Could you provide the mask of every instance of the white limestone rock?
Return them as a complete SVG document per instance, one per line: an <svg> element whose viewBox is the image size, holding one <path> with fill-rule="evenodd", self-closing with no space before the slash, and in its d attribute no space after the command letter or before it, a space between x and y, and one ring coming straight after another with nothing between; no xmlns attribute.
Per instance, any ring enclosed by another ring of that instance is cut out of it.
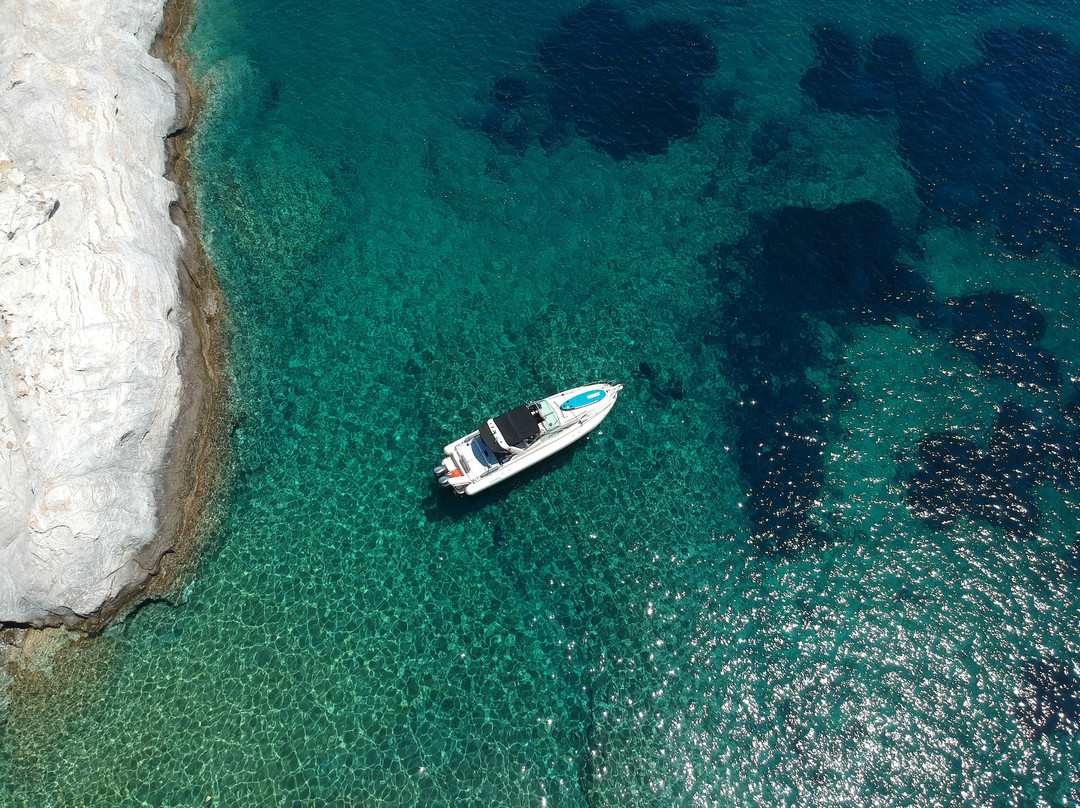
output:
<svg viewBox="0 0 1080 808"><path fill-rule="evenodd" d="M0 622L36 625L74 623L147 576L139 554L157 540L161 474L180 399L178 262L183 236L168 215L178 189L166 179L165 137L177 116L176 81L170 68L147 53L162 20L162 0L0 0Z"/></svg>

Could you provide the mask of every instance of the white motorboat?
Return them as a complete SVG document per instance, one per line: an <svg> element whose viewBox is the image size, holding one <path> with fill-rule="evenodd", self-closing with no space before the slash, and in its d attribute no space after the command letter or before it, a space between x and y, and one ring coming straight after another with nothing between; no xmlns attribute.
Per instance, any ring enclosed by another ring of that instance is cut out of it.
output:
<svg viewBox="0 0 1080 808"><path fill-rule="evenodd" d="M573 388L513 409L495 418L487 420L476 430L443 448L445 456L441 465L433 470L441 486L452 488L458 494L476 494L530 467L561 450L597 427L612 410L623 384L598 383Z"/></svg>

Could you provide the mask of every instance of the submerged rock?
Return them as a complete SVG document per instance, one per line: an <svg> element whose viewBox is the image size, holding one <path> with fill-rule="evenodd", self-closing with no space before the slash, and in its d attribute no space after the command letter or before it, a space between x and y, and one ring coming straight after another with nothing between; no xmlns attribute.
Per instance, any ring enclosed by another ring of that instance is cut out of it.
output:
<svg viewBox="0 0 1080 808"><path fill-rule="evenodd" d="M481 119L480 128L496 146L504 146L516 151L522 150L529 141L537 137L542 129L549 125L545 117L537 112L538 107L529 88L522 80L512 77L505 77L495 82L490 91L490 100Z"/></svg>
<svg viewBox="0 0 1080 808"><path fill-rule="evenodd" d="M743 401L746 413L738 443L740 466L749 485L747 493L748 516L754 528L755 541L765 553L793 556L805 550L826 546L829 540L812 519L824 480L824 442L820 418L823 413L820 397L812 386L801 382L783 391L753 391Z"/></svg>
<svg viewBox="0 0 1080 808"><path fill-rule="evenodd" d="M821 110L849 114L862 114L894 111L904 104L917 103L928 88L915 61L914 46L902 36L888 32L874 38L865 56L854 38L840 27L833 25L823 25L814 29L812 36L818 63L804 74L799 84Z"/></svg>
<svg viewBox="0 0 1080 808"><path fill-rule="evenodd" d="M592 145L620 160L633 155L651 155L665 152L672 141L690 135L697 128L700 111L697 99L704 78L714 71L718 55L706 32L697 26L678 22L655 22L643 27L634 27L620 10L603 2L592 2L563 21L557 33L539 45L540 68L549 81L548 98L553 117L571 123Z"/></svg>
<svg viewBox="0 0 1080 808"><path fill-rule="evenodd" d="M818 64L806 71L799 84L822 110L843 113L859 113L868 111L869 83L862 69L861 57L858 45L854 38L838 26L826 24L816 27L811 35L818 58Z"/></svg>
<svg viewBox="0 0 1080 808"><path fill-rule="evenodd" d="M917 315L929 305L929 289L921 277L898 259L902 238L888 211L874 202L860 201L825 209L788 207L774 213L761 238L761 252L754 269L757 285L767 290L769 305L795 312L811 311L832 320L871 322L891 319L904 314Z"/></svg>
<svg viewBox="0 0 1080 808"><path fill-rule="evenodd" d="M663 403L674 400L682 400L685 395L685 390L682 382L677 379L669 379L666 375L662 377L647 361L641 361L633 375L643 380L653 396L658 402Z"/></svg>
<svg viewBox="0 0 1080 808"><path fill-rule="evenodd" d="M1041 516L1033 487L1048 482L1059 484L1055 460L1063 454L1061 440L1075 441L1075 435L1069 436L1056 425L1052 416L1027 411L1011 402L1001 408L985 450L979 448L973 440L955 435L931 434L920 443L918 454L919 470L908 483L909 504L914 515L936 529L950 528L962 516L985 522L1019 538L1031 537L1038 529Z"/></svg>
<svg viewBox="0 0 1080 808"><path fill-rule="evenodd" d="M939 529L952 526L960 515L971 512L972 501L979 486L977 467L978 454L973 441L947 434L930 434L920 444L918 450L920 470L909 483L909 498L914 515Z"/></svg>
<svg viewBox="0 0 1080 808"><path fill-rule="evenodd" d="M1026 664L1023 670L1021 682L1016 694L1015 716L1022 729L1030 739L1053 733L1063 732L1071 735L1076 731L1080 717L1080 678L1073 663L1053 657L1047 657Z"/></svg>
<svg viewBox="0 0 1080 808"><path fill-rule="evenodd" d="M791 141L794 130L790 124L780 119L768 119L758 128L754 132L750 140L750 165L756 168L765 166L773 162L791 147Z"/></svg>
<svg viewBox="0 0 1080 808"><path fill-rule="evenodd" d="M1059 362L1035 344L1045 333L1045 318L1034 306L1014 296L995 292L953 298L949 303L954 315L955 329L950 341L972 358L985 375L1007 379L1023 386L1051 389L1061 385L1062 375Z"/></svg>
<svg viewBox="0 0 1080 808"><path fill-rule="evenodd" d="M161 1L135 0L120 7L77 3L8 5L0 19L0 220L4 245L0 258L0 623L40 625L77 622L154 572L163 548L156 545L162 520L161 476L180 405L179 354L185 305L179 294L177 268L183 237L168 215L178 189L166 179L165 139L177 117L176 82L170 67L147 54L163 18Z"/></svg>
<svg viewBox="0 0 1080 808"><path fill-rule="evenodd" d="M871 91L871 96L868 100L869 110L888 110L918 102L920 97L928 88L915 59L915 49L913 43L898 34L888 33L876 36L872 41L865 60L864 69Z"/></svg>
<svg viewBox="0 0 1080 808"><path fill-rule="evenodd" d="M921 183L919 191L928 208L956 222L979 226L989 222L1008 247L1027 254L1037 253L1047 244L1055 244L1067 260L1080 263L1080 222L1074 213L1080 206L1080 113L1080 55L1060 36L1028 28L991 30L979 38L982 61L956 69L931 84L922 76L915 61L913 44L896 34L877 36L865 56L852 39L834 26L823 26L813 33L819 64L807 71L800 85L822 110L851 114L893 113L897 116L901 151Z"/></svg>
<svg viewBox="0 0 1080 808"><path fill-rule="evenodd" d="M747 280L736 308L727 315L722 331L730 354L740 359L731 365L732 381L745 391L740 407L732 414L739 426L739 463L748 485L748 513L758 545L764 552L789 555L828 544L829 539L817 524L815 515L825 476L824 453L829 435L827 423L830 407L844 407L850 398L826 396L807 378L807 371L821 363L823 354L818 329L806 325L809 317L838 325L889 322L901 316L921 316L930 306L930 290L925 280L899 260L902 238L887 210L873 202L861 201L825 209L787 207L758 222L738 250L746 262ZM715 264L718 258L710 252L703 260Z"/></svg>

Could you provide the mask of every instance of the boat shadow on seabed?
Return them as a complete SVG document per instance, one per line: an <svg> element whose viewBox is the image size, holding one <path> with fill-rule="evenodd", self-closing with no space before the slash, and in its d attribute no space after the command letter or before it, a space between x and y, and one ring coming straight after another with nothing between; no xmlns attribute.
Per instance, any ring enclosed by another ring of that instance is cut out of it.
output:
<svg viewBox="0 0 1080 808"><path fill-rule="evenodd" d="M534 481L568 465L577 453L589 445L591 436L587 435L562 451L521 472L513 478L470 497L457 496L440 485L436 479L431 480L423 500L423 508L426 520L430 523L437 523L445 520L458 521L471 517L486 517L484 521L491 521L492 510L505 500L510 491L530 485ZM496 528L495 547L499 547L502 543L498 522L494 521Z"/></svg>

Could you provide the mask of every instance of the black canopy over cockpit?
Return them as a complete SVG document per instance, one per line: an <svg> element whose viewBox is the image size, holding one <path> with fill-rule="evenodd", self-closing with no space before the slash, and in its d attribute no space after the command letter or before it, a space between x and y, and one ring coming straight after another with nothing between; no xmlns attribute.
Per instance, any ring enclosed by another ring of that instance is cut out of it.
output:
<svg viewBox="0 0 1080 808"><path fill-rule="evenodd" d="M480 425L479 430L482 441L491 451L502 454L516 448L521 449L540 434L540 426L534 411L528 404L511 410Z"/></svg>

